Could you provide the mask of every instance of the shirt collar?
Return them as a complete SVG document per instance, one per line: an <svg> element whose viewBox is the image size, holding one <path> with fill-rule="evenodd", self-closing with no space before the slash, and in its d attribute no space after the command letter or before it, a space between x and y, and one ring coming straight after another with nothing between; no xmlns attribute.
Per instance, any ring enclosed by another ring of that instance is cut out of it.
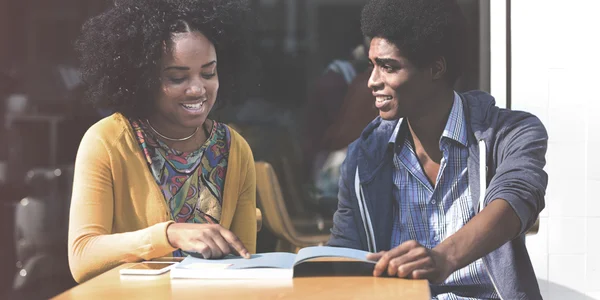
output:
<svg viewBox="0 0 600 300"><path fill-rule="evenodd" d="M449 116L444 130L441 137L440 142L442 138L447 138L455 141L465 146L468 145L466 128L465 124L465 120L463 108L463 104L459 95L454 91L454 102Z"/></svg>
<svg viewBox="0 0 600 300"><path fill-rule="evenodd" d="M397 138L398 133L400 130L401 126L403 122L403 121L402 117L398 122L393 132L391 138L390 136L389 144L394 144Z"/></svg>
<svg viewBox="0 0 600 300"><path fill-rule="evenodd" d="M468 145L466 128L465 125L465 120L463 108L463 104L460 97L458 93L454 92L454 98L453 105L444 130L442 136L440 140L445 137L456 141L465 146ZM399 132L402 126L403 120L404 119L400 119L395 128L389 141L389 144L395 144Z"/></svg>

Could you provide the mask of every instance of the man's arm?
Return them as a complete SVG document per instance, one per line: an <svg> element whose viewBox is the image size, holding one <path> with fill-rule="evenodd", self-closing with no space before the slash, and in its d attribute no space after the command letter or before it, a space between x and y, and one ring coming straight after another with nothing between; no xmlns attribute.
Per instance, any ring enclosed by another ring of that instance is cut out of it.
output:
<svg viewBox="0 0 600 300"><path fill-rule="evenodd" d="M484 209L453 235L449 237L433 249L427 249L414 241L408 241L387 252L381 252L367 257L373 260L379 260L375 268L374 275L379 276L387 270L388 274L402 277L425 278L437 283L442 282L455 271L469 264L525 232L532 226L544 205L544 195L547 182L547 174L543 171L547 141L547 134L541 122L532 116L520 120L505 131L505 137L500 144L499 165L486 193L488 199L493 199Z"/></svg>
<svg viewBox="0 0 600 300"><path fill-rule="evenodd" d="M504 136L498 143L497 165L494 176L490 182L486 192L486 200L505 199L519 218L520 227L518 235L525 234L535 223L539 214L545 207L544 197L548 181L548 175L543 169L546 163L545 157L547 149L548 135L540 120L535 116L523 113L520 119L514 122L503 132L498 134Z"/></svg>
<svg viewBox="0 0 600 300"><path fill-rule="evenodd" d="M504 244L519 233L519 220L516 214L506 201L499 199L490 204L463 227L453 235L446 239L436 247L432 249L428 249L414 241L408 241L389 251L372 254L368 259L379 260L374 271L375 277L386 273L391 276L428 279L435 283L441 283L453 272L462 268Z"/></svg>
<svg viewBox="0 0 600 300"><path fill-rule="evenodd" d="M334 215L333 221L334 222L330 238L327 244L330 246L351 248L356 249L362 249L357 225L355 221L355 212L354 214L356 200L353 196L349 187L354 182L354 178L348 174L354 174L354 172L348 172L347 167L349 160L353 159L351 147L348 152L348 155L341 168L341 174L339 183L338 202L338 208Z"/></svg>

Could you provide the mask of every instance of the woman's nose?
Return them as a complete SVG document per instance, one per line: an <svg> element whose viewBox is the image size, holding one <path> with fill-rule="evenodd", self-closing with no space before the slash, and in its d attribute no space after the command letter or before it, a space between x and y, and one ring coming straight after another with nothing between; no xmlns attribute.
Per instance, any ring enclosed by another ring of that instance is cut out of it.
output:
<svg viewBox="0 0 600 300"><path fill-rule="evenodd" d="M194 84L190 86L186 91L187 96L194 97L199 97L204 95L206 90L205 89L203 85L198 84Z"/></svg>

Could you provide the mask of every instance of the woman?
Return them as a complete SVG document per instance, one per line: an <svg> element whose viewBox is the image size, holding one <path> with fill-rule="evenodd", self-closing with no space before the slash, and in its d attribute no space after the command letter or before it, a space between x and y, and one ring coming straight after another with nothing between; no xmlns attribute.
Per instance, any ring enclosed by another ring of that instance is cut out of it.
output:
<svg viewBox="0 0 600 300"><path fill-rule="evenodd" d="M219 258L231 253L247 257L256 249L255 176L253 156L247 143L240 135L226 125L206 118L214 104L230 98L244 62L247 12L246 2L235 0L122 0L102 14L89 20L83 27L82 37L77 44L81 57L84 81L89 84L88 96L101 108L116 112L92 126L83 138L77 155L69 227L69 265L76 281L85 281L121 263L146 260L168 255L181 256L187 252L200 254L206 258Z"/></svg>

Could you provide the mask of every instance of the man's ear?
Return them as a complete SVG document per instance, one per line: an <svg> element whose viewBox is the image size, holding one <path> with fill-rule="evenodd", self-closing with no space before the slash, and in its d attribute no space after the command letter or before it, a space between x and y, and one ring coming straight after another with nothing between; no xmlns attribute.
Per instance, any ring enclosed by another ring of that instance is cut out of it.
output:
<svg viewBox="0 0 600 300"><path fill-rule="evenodd" d="M431 75L433 80L437 80L442 79L445 75L447 70L447 66L445 58L443 56L439 56L432 62L431 69Z"/></svg>

